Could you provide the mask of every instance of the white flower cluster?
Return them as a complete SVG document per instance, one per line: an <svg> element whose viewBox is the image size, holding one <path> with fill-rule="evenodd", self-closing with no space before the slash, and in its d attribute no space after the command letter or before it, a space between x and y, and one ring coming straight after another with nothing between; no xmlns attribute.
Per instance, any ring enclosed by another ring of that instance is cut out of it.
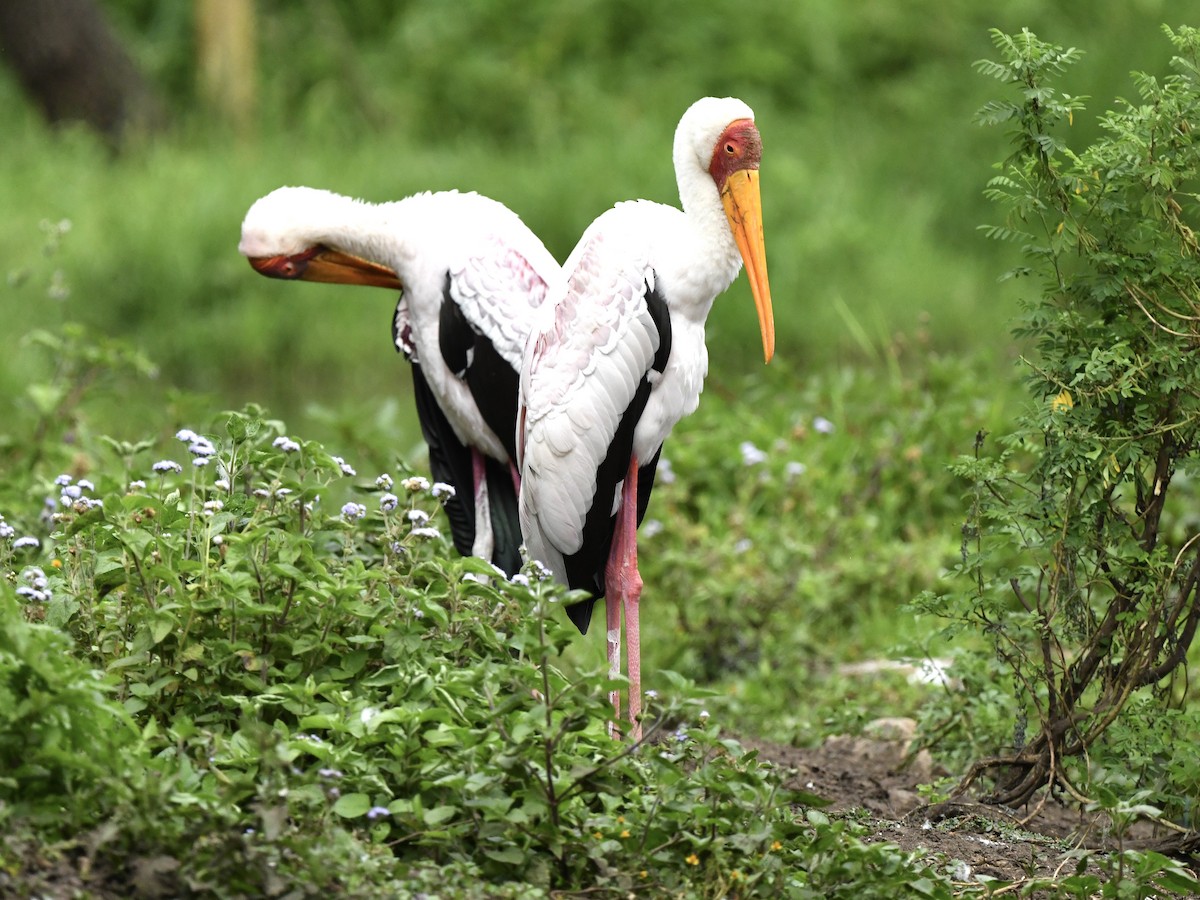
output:
<svg viewBox="0 0 1200 900"><path fill-rule="evenodd" d="M25 535L27 536L16 537L12 542L12 549L17 550L29 548L35 548L41 545L39 539L33 536ZM14 538L16 531L14 527L5 520L3 514L0 514L0 540L9 540Z"/></svg>
<svg viewBox="0 0 1200 900"><path fill-rule="evenodd" d="M175 438L187 445L188 452L192 454L192 461L194 466L201 467L206 466L217 451L210 439L189 429L185 428L177 432Z"/></svg>
<svg viewBox="0 0 1200 900"><path fill-rule="evenodd" d="M29 566L23 570L21 577L27 583L16 587L16 594L36 602L46 602L52 598L52 593L49 588L47 576L41 568L34 566Z"/></svg>
<svg viewBox="0 0 1200 900"><path fill-rule="evenodd" d="M77 512L84 512L94 507L103 505L100 499L87 496L85 492L93 492L95 488L94 484L88 479L75 480L69 475L64 473L58 476L54 482L60 489L59 503L66 508L72 509Z"/></svg>
<svg viewBox="0 0 1200 900"><path fill-rule="evenodd" d="M341 456L331 455L332 460L339 468L344 476L353 476L357 475L356 470L348 464L345 461Z"/></svg>
<svg viewBox="0 0 1200 900"><path fill-rule="evenodd" d="M738 446L742 456L743 465L749 467L761 464L767 460L767 454L750 441L744 441Z"/></svg>

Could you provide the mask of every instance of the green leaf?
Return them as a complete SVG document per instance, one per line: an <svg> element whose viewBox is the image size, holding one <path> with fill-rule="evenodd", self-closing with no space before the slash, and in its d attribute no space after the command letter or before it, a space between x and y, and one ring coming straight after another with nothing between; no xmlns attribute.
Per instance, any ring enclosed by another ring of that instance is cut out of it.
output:
<svg viewBox="0 0 1200 900"><path fill-rule="evenodd" d="M441 825L451 820L458 814L459 810L458 806L446 805L442 805L431 808L425 811L422 817L426 825L433 827Z"/></svg>
<svg viewBox="0 0 1200 900"><path fill-rule="evenodd" d="M364 816L372 806L369 796L364 793L348 793L340 796L332 807L334 813L344 818L356 818Z"/></svg>

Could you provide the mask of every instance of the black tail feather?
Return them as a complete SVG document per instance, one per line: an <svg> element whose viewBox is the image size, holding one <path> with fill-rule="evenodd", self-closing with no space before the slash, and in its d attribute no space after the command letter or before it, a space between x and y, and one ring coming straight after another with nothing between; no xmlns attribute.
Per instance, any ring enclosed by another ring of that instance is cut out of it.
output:
<svg viewBox="0 0 1200 900"><path fill-rule="evenodd" d="M412 364L415 401L422 432L429 449L431 475L436 480L455 486L455 496L446 501L445 509L450 525L454 546L462 556L471 555L476 535L473 493L473 472L470 448L461 443L433 394L419 364Z"/></svg>
<svg viewBox="0 0 1200 900"><path fill-rule="evenodd" d="M519 518L518 496L508 463L486 458L486 473L492 525L494 537L493 563L510 576L518 571L522 564L520 549L522 542Z"/></svg>

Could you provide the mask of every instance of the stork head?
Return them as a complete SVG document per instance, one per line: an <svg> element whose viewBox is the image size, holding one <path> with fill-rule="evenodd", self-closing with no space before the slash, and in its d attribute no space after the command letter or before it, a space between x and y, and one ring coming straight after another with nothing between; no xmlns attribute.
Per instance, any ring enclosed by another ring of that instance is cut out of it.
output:
<svg viewBox="0 0 1200 900"><path fill-rule="evenodd" d="M345 220L348 208L366 209L366 205L327 191L303 187L282 187L255 201L243 220L239 250L259 273L272 278L383 287L399 290L402 286L396 272L390 268L336 248L336 228Z"/></svg>
<svg viewBox="0 0 1200 900"><path fill-rule="evenodd" d="M750 107L737 98L702 98L685 112L676 131L674 156L682 194L687 173L707 172L721 200L729 227L745 265L759 319L765 359L768 363L773 356L775 340L773 315L766 264L759 182L762 141Z"/></svg>

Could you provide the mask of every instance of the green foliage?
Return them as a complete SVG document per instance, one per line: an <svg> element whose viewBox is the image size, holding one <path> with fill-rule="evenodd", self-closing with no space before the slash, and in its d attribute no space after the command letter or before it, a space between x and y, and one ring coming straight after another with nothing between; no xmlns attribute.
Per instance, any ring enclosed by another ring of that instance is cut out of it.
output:
<svg viewBox="0 0 1200 900"><path fill-rule="evenodd" d="M857 730L883 707L910 710L928 699L928 687L915 688L902 680L869 684L830 680L828 672L841 664L883 653L923 657L944 654L946 646L928 641L929 621L896 615L897 601L936 585L959 551L952 528L962 509L945 469L977 429L999 427L1010 410L1005 391L981 392L988 368L928 351L923 367L910 373L900 361L912 348L898 341L877 350L892 366L886 374L847 368L801 384L784 362L766 378L708 389L697 413L671 436L641 537L640 561L646 581L647 670L663 667L683 671L720 691L729 710L749 730L787 742L819 742L827 728Z"/></svg>
<svg viewBox="0 0 1200 900"><path fill-rule="evenodd" d="M996 796L1017 803L1050 780L1072 787L1097 776L1067 761L1088 752L1091 766L1135 760L1173 814L1190 805L1197 772L1152 762L1200 724L1193 713L1163 716L1155 728L1136 715L1105 738L1136 692L1154 691L1161 704L1171 705L1200 617L1195 475L1200 436L1200 375L1193 364L1200 299L1194 225L1200 184L1200 148L1190 134L1200 106L1200 31L1165 29L1177 53L1168 77L1134 76L1140 102L1124 102L1101 118L1102 136L1083 151L1073 151L1064 136L1082 104L1052 85L1078 54L1044 43L1030 33L993 35L1001 61L979 63L980 71L1016 89L1018 101L993 101L979 115L984 124L1009 123L1015 150L989 184L989 195L1006 213L992 235L1019 241L1026 264L1011 274L1037 276L1040 293L1027 302L1018 331L1037 348L1026 379L1031 401L998 456L986 456L983 440L955 469L972 484L959 573L969 586L961 596L923 603L986 633L1007 670L1017 706L1010 774ZM1024 717L1037 729L1025 743Z"/></svg>
<svg viewBox="0 0 1200 900"><path fill-rule="evenodd" d="M37 475L8 494L54 512L8 515L1 544L5 566L0 647L0 815L15 828L6 853L32 842L77 841L101 873L152 865L160 892L205 891L219 884L229 895L442 890L492 896L602 885L613 891L708 896L783 892L828 878L841 827L812 831L796 823L778 774L726 736L687 681L670 674L647 708L647 743L626 744L607 735L609 681L594 671L560 670L558 660L575 633L557 608L562 590L528 575L506 581L479 560L447 560L438 505L445 488L410 473L364 478L315 442L295 440L257 407L220 415L204 432L181 429L173 453L154 440L77 448L103 463L86 477ZM897 884L914 877L908 858L849 842L863 880L884 869ZM807 876L789 863L813 840L820 843ZM350 482L354 499L327 510L339 482Z"/></svg>
<svg viewBox="0 0 1200 900"><path fill-rule="evenodd" d="M70 654L71 641L55 628L29 622L22 616L17 594L6 580L0 586L0 822L27 817L51 826L65 812L72 818L83 816L97 803L112 802L115 784L106 780L112 764L136 740L137 731L128 715L110 697L111 687L96 678L96 672ZM46 577L39 568L24 567L20 579L27 591L38 590L27 582L42 583Z"/></svg>

